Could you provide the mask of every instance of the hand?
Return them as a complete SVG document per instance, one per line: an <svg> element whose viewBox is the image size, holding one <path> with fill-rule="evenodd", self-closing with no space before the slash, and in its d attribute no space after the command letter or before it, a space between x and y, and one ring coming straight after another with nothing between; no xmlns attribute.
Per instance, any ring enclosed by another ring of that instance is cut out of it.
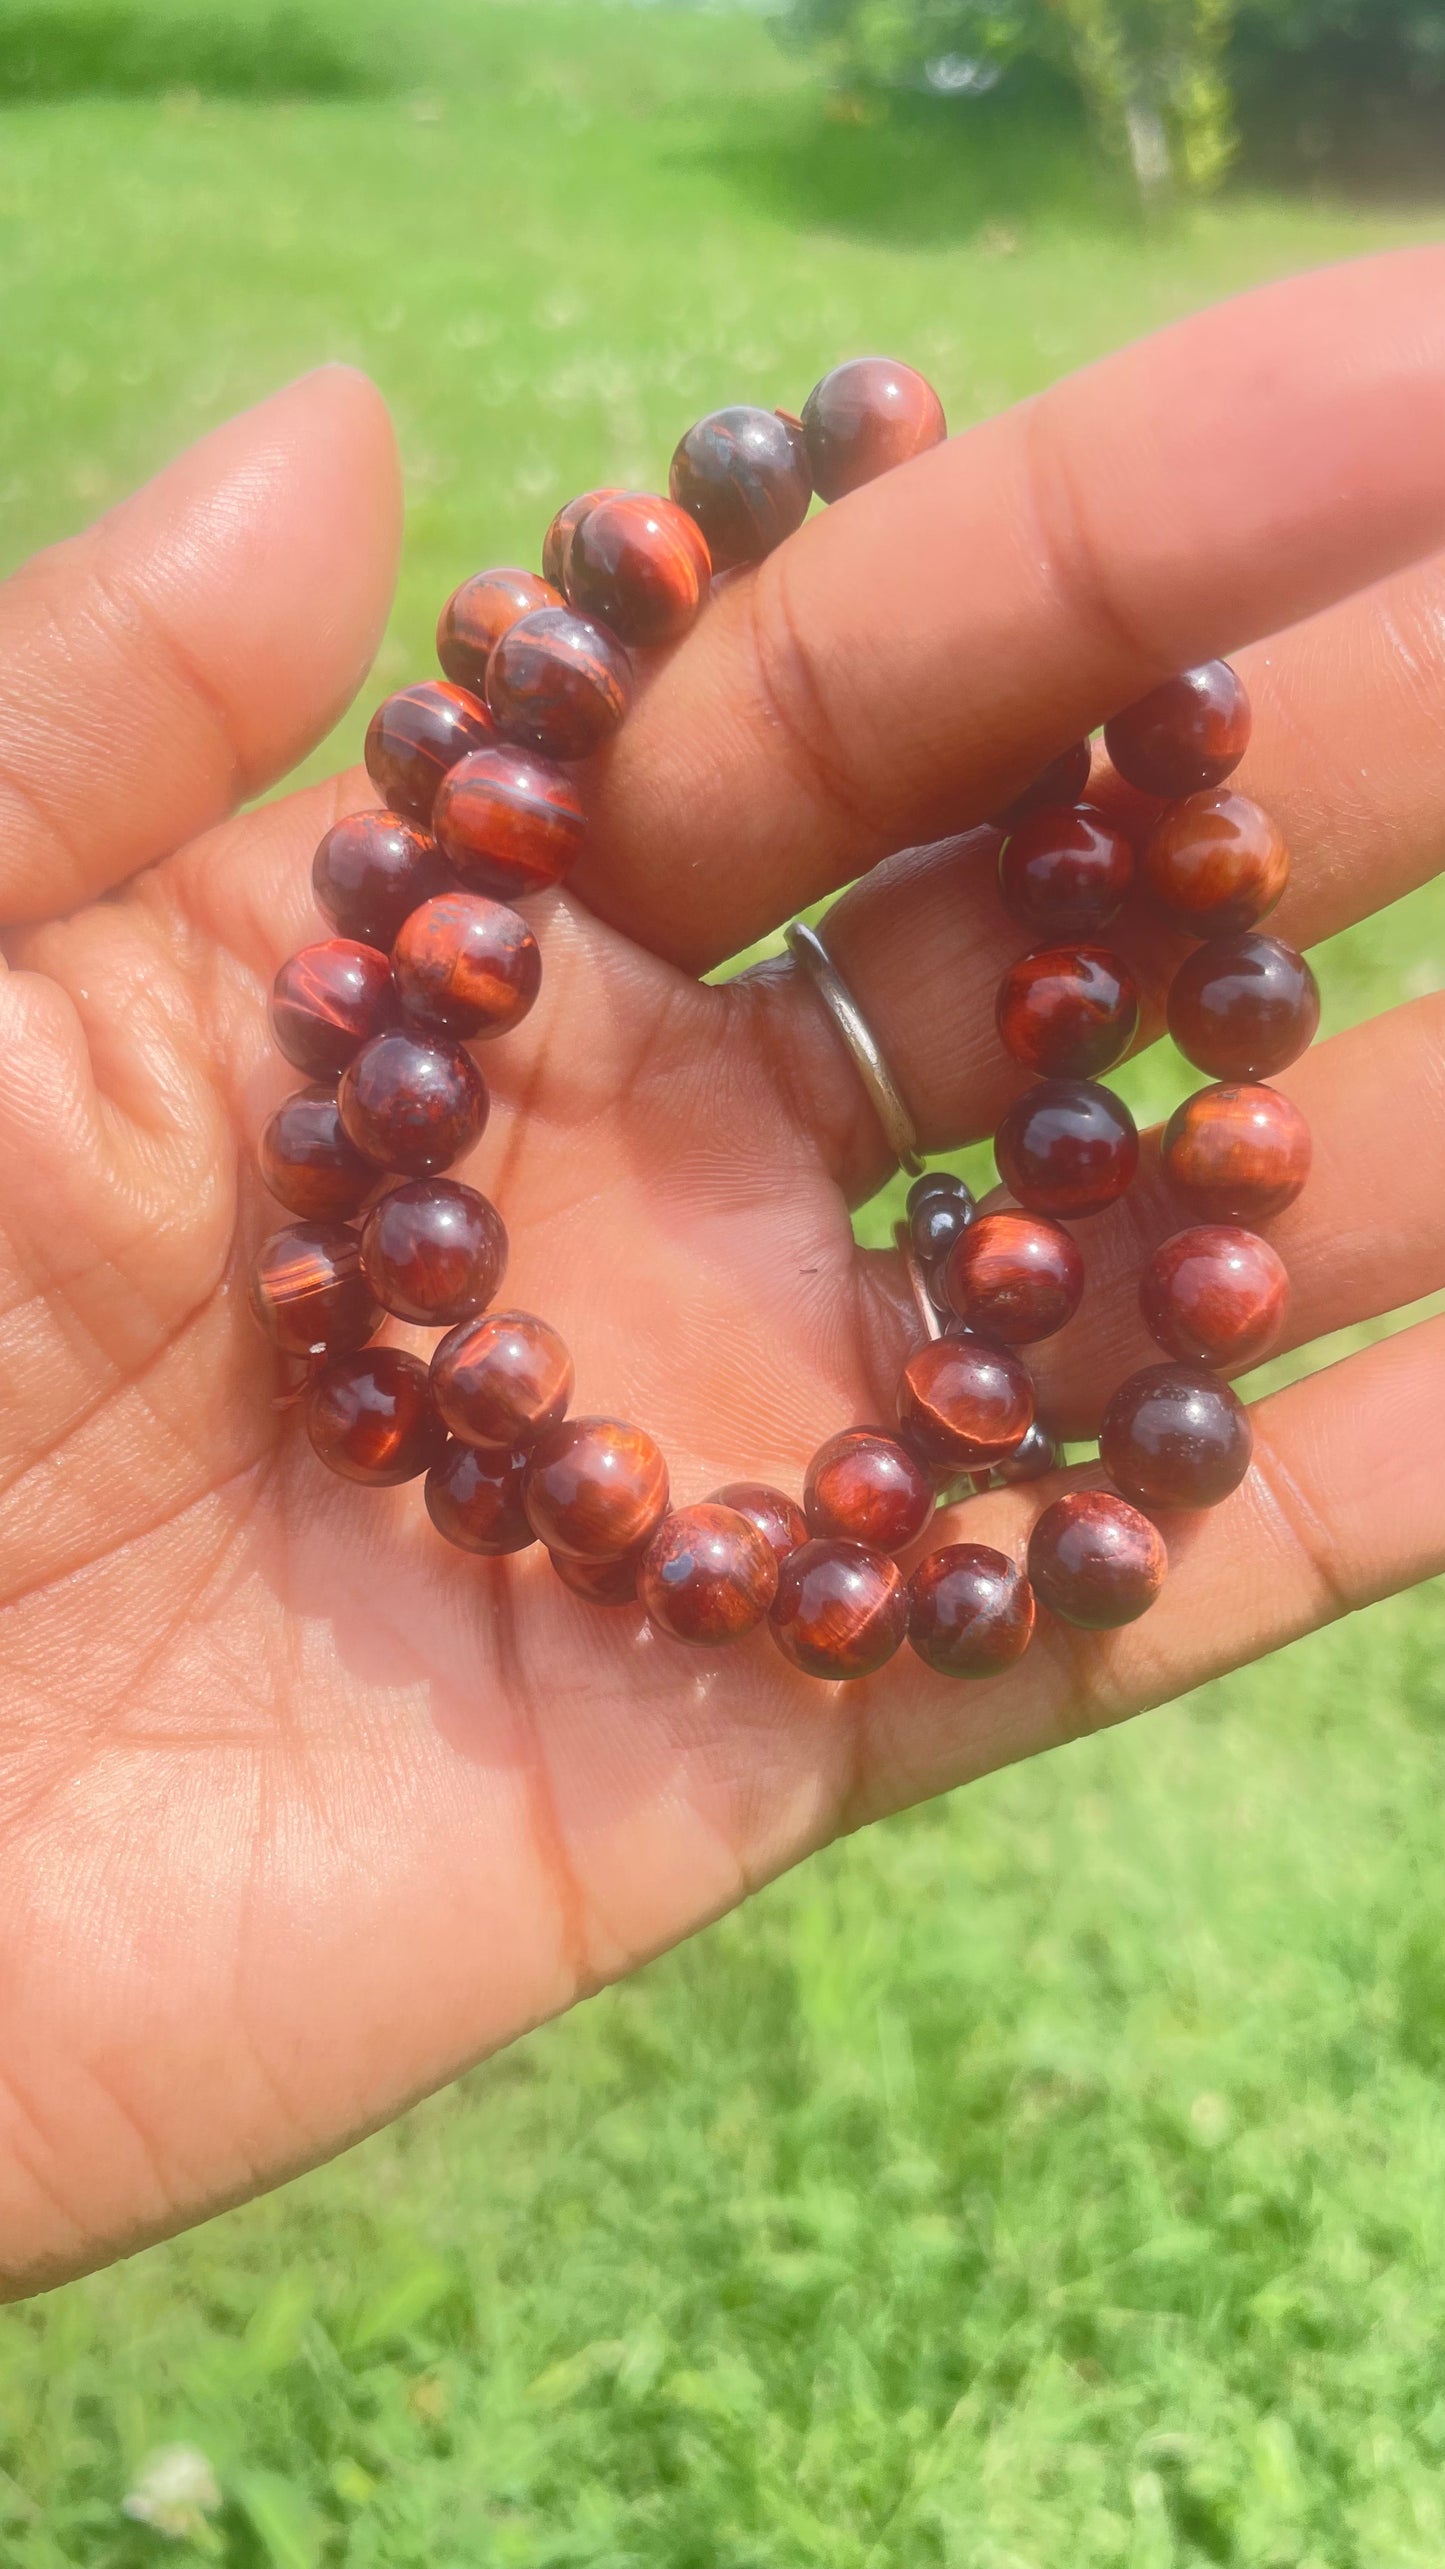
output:
<svg viewBox="0 0 1445 2569"><path fill-rule="evenodd" d="M796 1678L764 1633L712 1662L570 1597L536 1554L483 1565L442 1546L411 1489L360 1492L317 1466L245 1303L250 1249L277 1218L252 1173L255 1134L288 1081L267 1044L263 996L279 959L314 932L308 859L334 816L371 798L361 776L224 820L322 735L363 674L385 610L399 523L394 458L381 406L359 378L324 372L222 430L93 532L30 565L0 595L0 905L11 972L0 984L0 1952L0 2256L15 2288L54 2279L319 2158L515 2033L693 1928L839 1830L1143 1707L1445 1564L1445 1319L1415 1327L1260 1406L1256 1470L1225 1507L1171 1529L1175 1575L1144 1622L1104 1639L1046 1624L1017 1674L974 1690L936 1680L906 1651L878 1680L835 1692ZM1445 510L1445 256L1410 252L1266 292L1124 354L961 438L811 524L756 576L728 584L641 704L593 793L597 832L572 896L537 905L545 989L527 1026L486 1057L496 1108L474 1172L502 1204L514 1247L506 1299L551 1316L575 1350L581 1406L633 1417L660 1437L684 1500L740 1474L796 1484L809 1450L848 1420L886 1414L911 1315L891 1260L855 1254L846 1207L886 1174L873 1115L811 989L777 965L716 989L693 976L848 878L829 936L931 1148L988 1132L1010 1088L992 1031L993 986L1015 942L990 898L991 835L958 836L1081 731L1179 665L1238 652L1257 710L1244 782L1281 818L1296 859L1281 930L1311 943L1424 880L1438 860L1445 789ZM1299 1342L1445 1284L1445 999L1431 998L1318 1048L1286 1080L1317 1135L1312 1185L1279 1225ZM1089 1225L1086 1312L1048 1353L1047 1403L1077 1433L1146 1347L1133 1309L1140 1240L1174 1225L1147 1179L1126 1211ZM1016 1547L1046 1491L977 1501L968 1528Z"/></svg>

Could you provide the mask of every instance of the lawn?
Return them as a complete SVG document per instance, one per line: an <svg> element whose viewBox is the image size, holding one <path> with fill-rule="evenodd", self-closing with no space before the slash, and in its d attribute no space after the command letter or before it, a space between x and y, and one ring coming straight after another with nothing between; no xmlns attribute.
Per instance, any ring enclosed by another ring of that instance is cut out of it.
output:
<svg viewBox="0 0 1445 2569"><path fill-rule="evenodd" d="M0 2317L0 2559L7 2569L125 2569L208 2557L244 2569L1431 2569L1445 2557L1445 1986L1439 1811L1445 1782L1445 1593L1401 1599L1142 1723L840 1846L737 1916L322 2171L181 2241ZM278 17L226 7L0 8L0 542L9 561L74 525L208 423L321 357L362 362L396 408L409 473L408 555L381 678L423 671L437 599L482 559L530 558L551 507L584 482L657 482L680 426L723 398L797 399L838 354L885 345L925 366L961 423L1168 316L1272 273L1431 231L1438 219L1236 193L1164 236L1142 237L1061 110L993 103L966 123L827 124L809 79L751 18L526 1L390 13L368 0ZM1445 902L1435 890L1322 958L1332 1025L1445 981ZM120 2512L147 2453L177 2441L205 2452L223 2496L207 2532L174 2541ZM1130 1071L1131 1093L1155 1107L1175 1092L1162 1056Z"/></svg>

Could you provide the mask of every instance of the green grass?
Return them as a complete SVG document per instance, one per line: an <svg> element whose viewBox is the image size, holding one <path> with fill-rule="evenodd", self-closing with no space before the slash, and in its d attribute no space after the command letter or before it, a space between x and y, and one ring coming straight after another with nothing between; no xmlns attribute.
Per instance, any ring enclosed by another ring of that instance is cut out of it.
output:
<svg viewBox="0 0 1445 2569"><path fill-rule="evenodd" d="M205 2555L251 2569L1338 2569L1436 2569L1445 2551L1445 1972L1438 1817L1445 1777L1445 1595L1404 1598L1160 1716L842 1846L676 1956L524 2045L327 2172L0 2320L0 2558L8 2569L123 2569ZM411 493L407 561L382 677L424 669L437 599L483 558L529 558L551 507L588 480L657 481L680 424L723 397L797 398L838 353L883 344L923 363L962 422L1167 316L1271 273L1430 231L1429 219L1240 196L1153 240L1137 233L1060 108L998 106L957 129L923 116L865 131L822 123L808 79L749 20L533 1L409 12L336 2L255 49L268 8L1 9L0 303L6 361L0 493L9 556L71 527L213 419L323 356L366 364L399 416ZM1445 979L1445 904L1432 892L1330 949L1323 970L1334 1025ZM208 2542L172 2544L119 2512L143 2455L174 2439L203 2448L225 2493ZM1162 1055L1129 1073L1140 1102L1165 1103L1173 1074Z"/></svg>

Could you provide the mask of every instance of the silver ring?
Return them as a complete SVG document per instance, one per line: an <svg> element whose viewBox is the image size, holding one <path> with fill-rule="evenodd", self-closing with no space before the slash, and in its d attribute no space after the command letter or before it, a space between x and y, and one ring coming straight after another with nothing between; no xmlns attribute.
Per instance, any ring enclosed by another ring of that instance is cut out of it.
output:
<svg viewBox="0 0 1445 2569"><path fill-rule="evenodd" d="M797 919L785 928L785 942L793 962L807 974L847 1047L893 1156L910 1175L922 1174L917 1131L876 1040L819 935L805 923Z"/></svg>

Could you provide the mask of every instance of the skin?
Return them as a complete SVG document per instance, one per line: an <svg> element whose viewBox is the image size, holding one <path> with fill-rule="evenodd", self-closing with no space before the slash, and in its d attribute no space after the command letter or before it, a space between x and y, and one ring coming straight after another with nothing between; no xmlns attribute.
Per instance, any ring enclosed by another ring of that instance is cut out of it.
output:
<svg viewBox="0 0 1445 2569"><path fill-rule="evenodd" d="M1156 1611L1117 1636L1041 1628L1019 1669L963 1697L905 1651L879 1678L836 1692L798 1678L762 1632L709 1662L563 1591L537 1554L481 1563L440 1545L414 1488L370 1493L324 1474L245 1307L244 1268L274 1216L252 1171L255 1137L290 1080L266 1042L263 995L279 960L314 931L308 860L324 827L370 797L360 776L227 818L305 752L359 685L385 616L400 525L396 460L381 403L362 379L328 370L218 432L97 528L31 563L0 594L0 921L0 2262L15 2292L73 2273L322 2157L490 2049L689 1931L842 1829L1133 1712L1445 1565L1445 1321L1422 1324L1259 1406L1255 1471L1209 1519L1170 1530L1175 1572ZM859 493L720 591L588 786L597 832L572 892L530 904L546 964L537 1008L488 1061L494 1120L467 1175L500 1200L514 1244L507 1300L555 1319L577 1357L577 1409L636 1418L662 1440L683 1503L742 1473L797 1489L809 1451L848 1420L883 1416L913 1329L892 1262L854 1252L846 1207L886 1173L877 1127L815 996L784 967L707 989L692 976L833 885L866 874L833 915L832 943L933 1147L989 1130L1016 1083L993 1037L993 987L1016 940L987 889L995 841L969 827L1079 733L1181 664L1236 653L1257 703L1256 742L1237 781L1280 816L1296 862L1277 932L1307 944L1420 882L1439 861L1445 750L1445 254L1425 250L1273 288L1114 358ZM1316 1129L1315 1176L1273 1234L1292 1271L1296 1341L1445 1284L1445 1000L1432 998L1314 1051L1284 1079ZM1131 1203L1087 1226L1090 1296L1042 1363L1050 1412L1087 1427L1093 1388L1152 1358L1132 1301L1143 1246L1177 1227L1147 1160ZM973 1505L966 1535L1016 1554L1065 1475ZM1154 1007L1176 943L1131 934L1130 956Z"/></svg>

